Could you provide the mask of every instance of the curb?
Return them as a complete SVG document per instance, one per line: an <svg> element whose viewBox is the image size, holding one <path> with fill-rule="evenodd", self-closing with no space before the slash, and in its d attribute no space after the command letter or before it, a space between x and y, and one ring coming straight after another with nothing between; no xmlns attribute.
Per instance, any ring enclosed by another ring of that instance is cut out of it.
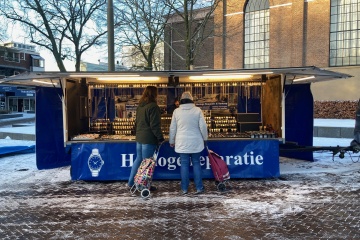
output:
<svg viewBox="0 0 360 240"><path fill-rule="evenodd" d="M0 139L6 139L4 138L9 137L13 140L22 140L31 141L35 141L36 139L34 134L30 134L16 133L0 132Z"/></svg>
<svg viewBox="0 0 360 240"><path fill-rule="evenodd" d="M328 127L318 126L314 126L313 131L313 137L335 138L348 138L352 139L354 136L354 128L344 127Z"/></svg>

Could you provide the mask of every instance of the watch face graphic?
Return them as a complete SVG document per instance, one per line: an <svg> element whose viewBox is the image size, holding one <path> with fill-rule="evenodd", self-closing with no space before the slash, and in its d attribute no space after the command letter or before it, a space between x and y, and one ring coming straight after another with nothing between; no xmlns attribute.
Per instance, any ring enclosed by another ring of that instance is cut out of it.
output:
<svg viewBox="0 0 360 240"><path fill-rule="evenodd" d="M100 169L102 165L102 159L98 156L92 156L92 157L89 161L89 165L90 169L95 170L100 170Z"/></svg>
<svg viewBox="0 0 360 240"><path fill-rule="evenodd" d="M91 173L92 177L98 177L103 164L104 164L104 161L102 159L98 149L94 148L93 150L92 148L92 152L89 158L88 159L88 166Z"/></svg>

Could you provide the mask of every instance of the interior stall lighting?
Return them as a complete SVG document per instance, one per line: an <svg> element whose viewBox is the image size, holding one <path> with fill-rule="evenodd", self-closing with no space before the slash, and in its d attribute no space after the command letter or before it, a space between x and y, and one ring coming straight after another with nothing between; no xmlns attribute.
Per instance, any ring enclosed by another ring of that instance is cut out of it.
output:
<svg viewBox="0 0 360 240"><path fill-rule="evenodd" d="M126 74L120 75L104 74L98 74L99 78L104 77L140 77L140 75L138 74ZM82 73L84 74L70 74L69 77L73 77L74 78L78 77L83 78L88 76L86 73ZM90 77L90 74L89 76Z"/></svg>
<svg viewBox="0 0 360 240"><path fill-rule="evenodd" d="M310 77L305 77L292 80L295 82L305 81L310 79L314 79L316 77L314 76L308 76Z"/></svg>
<svg viewBox="0 0 360 240"><path fill-rule="evenodd" d="M190 76L189 79L192 80L222 80L239 79L248 79L252 77L252 75L232 74L234 75L230 74L231 75L208 75L194 76Z"/></svg>
<svg viewBox="0 0 360 240"><path fill-rule="evenodd" d="M38 80L33 80L31 81L44 84L53 85L57 85L57 83L50 82Z"/></svg>
<svg viewBox="0 0 360 240"><path fill-rule="evenodd" d="M219 76L232 75L258 75L269 74L273 74L273 72L244 72L242 73L236 72L232 73L215 73L203 74L203 76L208 76L208 75L213 76L217 76L221 75Z"/></svg>
<svg viewBox="0 0 360 240"><path fill-rule="evenodd" d="M126 81L157 81L161 79L158 77L150 77L132 76L113 76L111 77L101 77L97 78L97 80L102 81L121 81L119 80Z"/></svg>

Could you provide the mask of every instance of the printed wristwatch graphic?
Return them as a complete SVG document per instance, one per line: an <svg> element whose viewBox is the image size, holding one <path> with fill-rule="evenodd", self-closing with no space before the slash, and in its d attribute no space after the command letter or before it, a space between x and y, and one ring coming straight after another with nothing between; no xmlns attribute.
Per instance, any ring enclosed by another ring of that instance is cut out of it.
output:
<svg viewBox="0 0 360 240"><path fill-rule="evenodd" d="M88 159L88 164L90 171L92 175L92 177L98 177L99 175L99 173L104 163L104 162L102 159L100 153L99 155L99 150L95 148L96 149L92 149L92 152L89 158Z"/></svg>

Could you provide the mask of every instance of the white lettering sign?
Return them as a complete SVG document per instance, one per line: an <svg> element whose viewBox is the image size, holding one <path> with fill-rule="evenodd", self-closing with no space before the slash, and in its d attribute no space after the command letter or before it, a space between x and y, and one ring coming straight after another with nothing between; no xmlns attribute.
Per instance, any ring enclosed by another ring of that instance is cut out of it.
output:
<svg viewBox="0 0 360 240"><path fill-rule="evenodd" d="M231 156L233 155L223 157L222 155L221 158L225 161L227 165L250 165L257 166L263 165L264 159L263 155L254 155L254 151L250 151L241 156L239 155ZM157 160L157 166L163 167L167 167L167 169L172 171L177 169L181 164L180 157L171 156L167 158L163 157L159 157ZM121 167L132 167L134 160L134 154L121 154L122 163ZM205 166L206 170L211 168L208 156L204 157L205 156L200 156L200 162L201 166Z"/></svg>
<svg viewBox="0 0 360 240"><path fill-rule="evenodd" d="M121 167L131 167L133 166L134 158L134 154L121 154L122 163ZM127 166L126 162L129 162L129 165ZM127 157L128 155L128 159Z"/></svg>

